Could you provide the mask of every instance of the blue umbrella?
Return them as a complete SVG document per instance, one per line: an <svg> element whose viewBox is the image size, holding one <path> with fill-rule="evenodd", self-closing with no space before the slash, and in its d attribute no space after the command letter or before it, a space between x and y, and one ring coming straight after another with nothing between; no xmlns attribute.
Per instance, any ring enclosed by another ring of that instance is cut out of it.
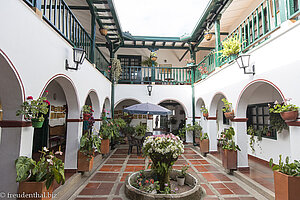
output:
<svg viewBox="0 0 300 200"><path fill-rule="evenodd" d="M161 106L155 104L147 103L143 103L141 104L137 104L124 108L124 110L122 111L132 114L141 114L158 115L165 115L172 114L172 111Z"/></svg>

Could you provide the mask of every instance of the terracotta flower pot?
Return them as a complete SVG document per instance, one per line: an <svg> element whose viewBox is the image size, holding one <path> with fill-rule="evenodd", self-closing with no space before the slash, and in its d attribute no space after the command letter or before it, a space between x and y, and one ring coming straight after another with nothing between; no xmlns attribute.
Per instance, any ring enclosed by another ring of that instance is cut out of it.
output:
<svg viewBox="0 0 300 200"><path fill-rule="evenodd" d="M205 31L204 36L207 41L210 41L212 37L212 33L208 32L206 32Z"/></svg>
<svg viewBox="0 0 300 200"><path fill-rule="evenodd" d="M108 32L108 30L103 28L101 29L99 29L101 35L106 36Z"/></svg>
<svg viewBox="0 0 300 200"><path fill-rule="evenodd" d="M152 62L153 61L156 61L157 59L157 57L151 57Z"/></svg>
<svg viewBox="0 0 300 200"><path fill-rule="evenodd" d="M200 152L203 153L208 153L209 151L209 139L202 139L204 140L200 141Z"/></svg>
<svg viewBox="0 0 300 200"><path fill-rule="evenodd" d="M109 139L103 139L101 142L101 153L104 154L108 154L109 152L109 141L110 143Z"/></svg>
<svg viewBox="0 0 300 200"><path fill-rule="evenodd" d="M53 183L48 190L46 187L46 181L42 181L44 182L21 182L19 183L19 187L18 194L22 195L23 193L24 195L25 196L17 199L41 200L48 200L52 199L53 187ZM26 199L26 194L29 195L37 194L36 195L36 197L28 198L28 195Z"/></svg>
<svg viewBox="0 0 300 200"><path fill-rule="evenodd" d="M84 121L88 121L91 115L89 114L83 114L83 119Z"/></svg>
<svg viewBox="0 0 300 200"><path fill-rule="evenodd" d="M223 156L222 157L222 164L225 169L229 169L229 170L233 169L237 169L237 151L229 150L225 149L224 152Z"/></svg>
<svg viewBox="0 0 300 200"><path fill-rule="evenodd" d="M200 145L200 138L199 137L195 137L195 143Z"/></svg>
<svg viewBox="0 0 300 200"><path fill-rule="evenodd" d="M280 114L282 119L286 121L295 121L297 119L298 115L298 111L289 111L287 112L281 112Z"/></svg>
<svg viewBox="0 0 300 200"><path fill-rule="evenodd" d="M208 118L208 115L210 114L206 113L203 113L203 117Z"/></svg>
<svg viewBox="0 0 300 200"><path fill-rule="evenodd" d="M226 118L231 120L232 119L236 116L234 116L234 111L230 112L225 112L224 114Z"/></svg>
<svg viewBox="0 0 300 200"><path fill-rule="evenodd" d="M295 177L287 175L277 171L273 171L274 175L275 196L275 200L298 200L300 196L300 189L299 191L300 185L300 177Z"/></svg>
<svg viewBox="0 0 300 200"><path fill-rule="evenodd" d="M93 157L89 159L90 158L82 153L83 152L78 151L78 155L77 170L81 172L87 172L91 171L93 167L93 163L94 157Z"/></svg>

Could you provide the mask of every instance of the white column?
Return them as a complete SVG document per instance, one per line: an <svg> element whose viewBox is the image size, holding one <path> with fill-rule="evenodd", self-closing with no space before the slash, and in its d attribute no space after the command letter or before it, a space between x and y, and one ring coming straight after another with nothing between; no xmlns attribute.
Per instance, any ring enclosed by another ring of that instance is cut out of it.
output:
<svg viewBox="0 0 300 200"><path fill-rule="evenodd" d="M300 136L300 127L294 126L289 126L290 143L291 161L298 160L300 160L300 150L299 146Z"/></svg>
<svg viewBox="0 0 300 200"><path fill-rule="evenodd" d="M186 142L189 143L193 143L193 132L189 131L190 132L186 132ZM186 126L188 124L192 124L192 118L187 118L186 122Z"/></svg>
<svg viewBox="0 0 300 200"><path fill-rule="evenodd" d="M207 131L209 138L209 143L210 141L209 147L209 151L217 151L217 125L216 120L206 120L208 121L207 124Z"/></svg>
<svg viewBox="0 0 300 200"><path fill-rule="evenodd" d="M22 130L20 145L20 156L26 156L30 158L32 157L33 140L34 132L34 128L32 127L23 127Z"/></svg>
<svg viewBox="0 0 300 200"><path fill-rule="evenodd" d="M77 152L79 148L79 144L82 133L83 123L81 122L67 122L67 138L66 142L65 161L65 169L77 169Z"/></svg>
<svg viewBox="0 0 300 200"><path fill-rule="evenodd" d="M240 167L248 167L248 149L249 143L248 145L247 128L247 123L245 122L233 122L232 125L235 131L235 141L241 150L242 151L238 151L238 162L237 166Z"/></svg>

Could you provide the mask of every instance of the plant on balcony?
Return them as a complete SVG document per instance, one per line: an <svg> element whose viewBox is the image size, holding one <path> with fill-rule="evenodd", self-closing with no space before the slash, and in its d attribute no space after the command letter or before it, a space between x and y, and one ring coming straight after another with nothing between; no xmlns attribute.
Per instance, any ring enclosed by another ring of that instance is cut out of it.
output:
<svg viewBox="0 0 300 200"><path fill-rule="evenodd" d="M156 66L159 64L155 61L152 61L150 57L147 57L147 59L143 60L141 63L142 66L152 67L152 65L153 63L155 67Z"/></svg>
<svg viewBox="0 0 300 200"><path fill-rule="evenodd" d="M122 72L122 69L121 64L119 59L115 58L114 57L111 61L111 78L114 83L118 83L120 76Z"/></svg>
<svg viewBox="0 0 300 200"><path fill-rule="evenodd" d="M296 105L290 104L287 102L291 100L292 99L286 99L285 101L280 104L278 101L275 101L273 107L271 106L269 106L269 111L272 113L280 113L281 116L283 120L288 121L295 121L297 119L298 115L299 106L298 108Z"/></svg>
<svg viewBox="0 0 300 200"><path fill-rule="evenodd" d="M218 52L218 53L222 53L221 58L227 58L233 55L237 55L240 51L241 50L241 46L244 41L241 42L241 41L240 37L236 35L229 38L222 42L223 49L219 51Z"/></svg>
<svg viewBox="0 0 300 200"><path fill-rule="evenodd" d="M56 157L56 155L62 155L62 152L60 150L54 153L50 151L45 147L40 151L41 155L40 160L35 161L31 158L25 156L21 156L15 161L16 173L17 173L16 182L20 182L19 187L19 194L26 193L30 193L34 190L39 194L43 194L43 192L49 192L49 194L52 194L53 188L53 184L54 180L59 184L64 184L65 180L64 171L64 164L62 160Z"/></svg>
<svg viewBox="0 0 300 200"><path fill-rule="evenodd" d="M229 103L227 99L225 98L223 98L222 101L224 103L224 107L222 108L222 112L223 111L226 118L229 119L233 119L234 117L234 110L232 108L232 103Z"/></svg>
<svg viewBox="0 0 300 200"><path fill-rule="evenodd" d="M48 91L44 91L46 92L46 96L44 97L39 97L38 99L34 100L32 96L28 96L26 101L24 101L22 105L20 110L17 110L16 114L17 116L22 115L24 115L24 119L27 120L31 120L32 122L32 126L35 128L41 128L43 124L44 120L44 116L43 115L48 113L48 107L50 104L46 97L48 93Z"/></svg>
<svg viewBox="0 0 300 200"><path fill-rule="evenodd" d="M286 157L285 162L282 161L282 155L279 155L279 163L278 165L274 164L272 157L269 162L270 169L271 167L272 169L274 174L274 178L275 194L276 199L285 200L294 200L299 199L300 193L299 186L300 188L300 162L296 160L293 161L295 162L289 163L289 157Z"/></svg>
<svg viewBox="0 0 300 200"><path fill-rule="evenodd" d="M151 136L147 137L143 145L142 151L144 156L148 156L152 159L151 169L159 176L157 176L159 183L160 187L160 191L165 191L165 188L168 187L170 188L170 179L169 174L172 167L175 162L178 158L184 151L184 147L182 141L176 136L172 134L166 135L159 135Z"/></svg>
<svg viewBox="0 0 300 200"><path fill-rule="evenodd" d="M101 144L101 136L100 138L98 134L93 134L90 132L88 132L83 135L82 136L80 140L80 147L78 153L78 171L91 171L93 166L94 153L96 149L99 153L101 152L100 148Z"/></svg>
<svg viewBox="0 0 300 200"><path fill-rule="evenodd" d="M208 110L203 104L202 107L200 109L203 115L203 118L204 116L207 120L208 114Z"/></svg>

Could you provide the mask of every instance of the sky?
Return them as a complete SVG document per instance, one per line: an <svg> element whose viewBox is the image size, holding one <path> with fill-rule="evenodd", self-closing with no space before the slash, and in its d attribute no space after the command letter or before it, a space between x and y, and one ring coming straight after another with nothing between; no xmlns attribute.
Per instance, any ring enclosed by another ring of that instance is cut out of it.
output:
<svg viewBox="0 0 300 200"><path fill-rule="evenodd" d="M190 34L193 30L202 14L209 0L114 0L115 7L121 26L123 32L128 31L135 36L156 36L179 37L185 34Z"/></svg>

